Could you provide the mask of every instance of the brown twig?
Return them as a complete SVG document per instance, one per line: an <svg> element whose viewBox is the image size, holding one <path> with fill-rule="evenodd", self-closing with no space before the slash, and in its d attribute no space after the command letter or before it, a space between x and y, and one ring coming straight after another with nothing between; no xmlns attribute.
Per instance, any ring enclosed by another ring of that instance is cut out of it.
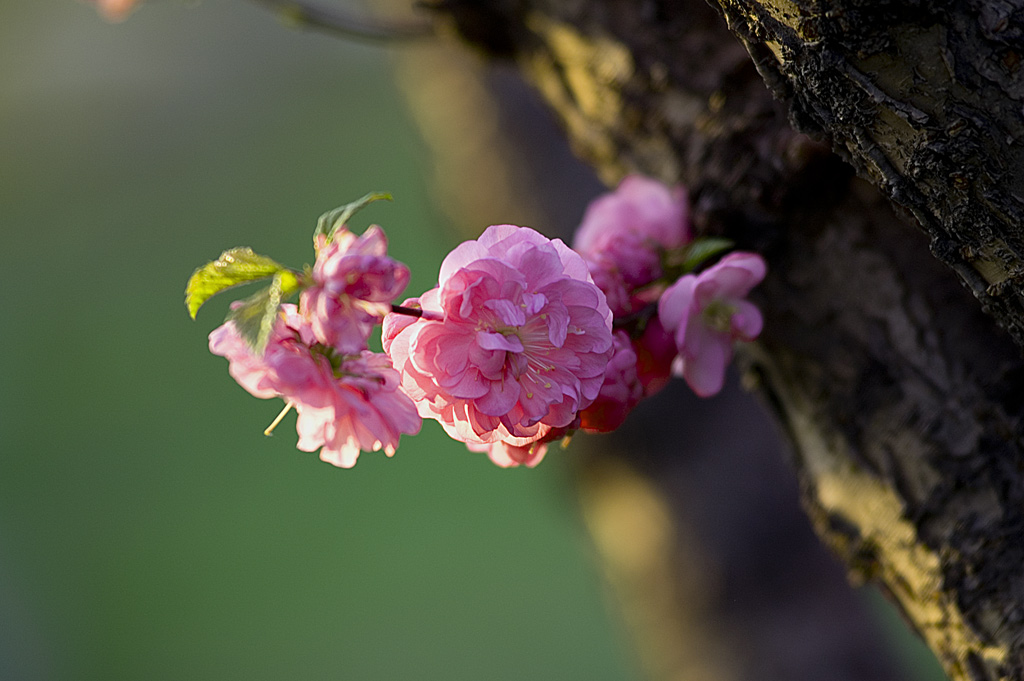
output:
<svg viewBox="0 0 1024 681"><path fill-rule="evenodd" d="M316 28L351 38L373 41L405 41L433 37L435 33L435 27L433 23L426 21L383 19L358 14L336 7L330 7L304 0L252 0L275 11L286 21L305 27Z"/></svg>

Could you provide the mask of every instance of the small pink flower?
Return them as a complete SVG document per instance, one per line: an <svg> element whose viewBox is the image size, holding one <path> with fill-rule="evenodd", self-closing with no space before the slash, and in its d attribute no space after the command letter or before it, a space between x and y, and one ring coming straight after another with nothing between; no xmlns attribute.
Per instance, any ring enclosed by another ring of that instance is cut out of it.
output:
<svg viewBox="0 0 1024 681"><path fill-rule="evenodd" d="M583 259L558 240L550 240L530 228L502 225L489 227L478 240L465 242L447 256L441 266L438 286L418 298L425 317L410 321L387 318L384 329L385 346L402 378L404 389L416 403L421 416L435 418L452 437L473 446L504 442L497 457L524 462L539 459L534 448L528 457L513 448L527 448L555 429L569 426L598 395L612 350L611 313L602 293L592 282Z"/></svg>
<svg viewBox="0 0 1024 681"><path fill-rule="evenodd" d="M661 254L663 250L679 248L690 241L688 197L682 187L670 189L658 181L640 176L634 175L624 178L617 189L594 200L588 207L574 238L574 248L587 258L596 262L605 268L619 273L627 286L633 288L645 285L661 277Z"/></svg>
<svg viewBox="0 0 1024 681"><path fill-rule="evenodd" d="M628 335L622 331L615 331L614 336L614 353L605 371L604 381L597 399L589 406L580 412L581 428L587 432L610 432L622 425L630 411L637 405L643 396L644 391L637 374L637 357Z"/></svg>
<svg viewBox="0 0 1024 681"><path fill-rule="evenodd" d="M378 226L372 226L359 237L344 228L338 231L331 242L325 244L325 238L321 236L318 242L318 256L312 272L314 285L302 292L300 300L301 308L311 323L314 335L322 344L332 347L342 353L356 353L366 348L366 342L373 328L389 310L390 304L407 285L411 273L405 265L387 256L387 238Z"/></svg>
<svg viewBox="0 0 1024 681"><path fill-rule="evenodd" d="M282 305L282 312L262 357L255 356L230 321L210 333L210 351L229 360L229 371L242 387L258 398L282 397L298 411L296 428L299 435L298 448L304 451L320 450L320 459L341 467L353 467L361 450L370 451L384 450L388 456L393 455L402 433L415 434L420 428L420 419L412 402L399 388L399 377L386 355L363 351L355 355L341 356L316 342L310 325L293 305Z"/></svg>
<svg viewBox="0 0 1024 681"><path fill-rule="evenodd" d="M707 397L718 393L723 385L725 369L732 357L734 342L751 341L759 335L763 324L762 316L757 307L744 299L751 289L763 280L767 266L760 256L752 253L734 252L700 274L684 276L666 290L658 304L659 319L666 330L674 334L679 356L674 366L698 396Z"/></svg>

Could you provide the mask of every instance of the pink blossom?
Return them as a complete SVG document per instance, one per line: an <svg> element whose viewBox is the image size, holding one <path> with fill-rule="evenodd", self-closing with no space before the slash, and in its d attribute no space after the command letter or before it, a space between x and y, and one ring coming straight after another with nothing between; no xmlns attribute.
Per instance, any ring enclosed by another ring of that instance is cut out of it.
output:
<svg viewBox="0 0 1024 681"><path fill-rule="evenodd" d="M758 308L743 298L765 277L766 267L764 259L754 253L735 252L726 256L718 263L698 275L686 275L666 290L658 304L659 317L666 330L673 333L679 356L674 367L698 395L706 397L716 394L723 385L725 369L732 357L734 342L751 341L759 335L763 324L762 316Z"/></svg>
<svg viewBox="0 0 1024 681"><path fill-rule="evenodd" d="M644 286L662 275L661 256L663 250L679 248L690 240L688 199L682 186L671 189L653 179L633 175L625 178L614 192L603 195L590 203L575 236L573 247L583 255L606 269L619 273L628 287Z"/></svg>
<svg viewBox="0 0 1024 681"><path fill-rule="evenodd" d="M612 348L611 314L603 294L592 282L583 259L558 240L550 240L532 229L507 225L490 226L478 240L463 243L446 257L440 268L439 285L418 298L425 317L413 321L385 319L384 346L402 377L403 388L413 399L422 417L436 418L452 437L471 445L503 444L491 458L521 462L539 461L538 450L529 446L542 440L553 429L566 427L598 396ZM525 448L532 452L525 455L514 448Z"/></svg>
<svg viewBox="0 0 1024 681"><path fill-rule="evenodd" d="M588 432L610 432L622 425L628 414L641 400L644 391L637 374L637 357L628 335L622 331L615 331L614 336L614 353L605 371L604 379L598 396L592 404L580 412L581 428Z"/></svg>
<svg viewBox="0 0 1024 681"><path fill-rule="evenodd" d="M303 291L300 300L302 310L310 320L315 337L323 344L334 348L341 353L356 353L366 348L366 342L373 328L390 308L390 304L407 285L411 273L405 265L387 256L387 238L378 226L372 226L359 237L342 227L328 244L322 236L318 242L318 256L312 271L314 285Z"/></svg>
<svg viewBox="0 0 1024 681"><path fill-rule="evenodd" d="M305 452L320 449L320 459L341 467L353 467L361 450L374 451L383 449L388 456L393 455L402 433L415 434L420 428L420 419L412 402L399 388L400 378L386 355L364 351L354 355L340 356L315 341L311 326L293 305L282 305L282 312L262 357L254 355L230 321L210 333L210 351L229 359L229 371L242 387L258 398L280 397L294 406L298 414L296 427L299 437L297 447Z"/></svg>

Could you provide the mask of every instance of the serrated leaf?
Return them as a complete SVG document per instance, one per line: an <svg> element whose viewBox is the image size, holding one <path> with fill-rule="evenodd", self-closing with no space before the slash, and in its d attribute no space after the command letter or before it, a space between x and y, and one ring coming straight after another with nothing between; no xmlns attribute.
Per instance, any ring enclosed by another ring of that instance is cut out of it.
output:
<svg viewBox="0 0 1024 681"><path fill-rule="evenodd" d="M357 212L369 204L379 200L393 200L392 194L380 192L371 192L357 200L324 213L318 220L317 228L314 233L314 243L319 235L324 234L330 240L338 229L345 225Z"/></svg>
<svg viewBox="0 0 1024 681"><path fill-rule="evenodd" d="M290 270L284 270L274 274L271 284L243 301L228 313L227 320L233 322L239 334L257 355L262 355L277 318L281 302L299 288L298 278Z"/></svg>
<svg viewBox="0 0 1024 681"><path fill-rule="evenodd" d="M735 243L729 239L714 237L705 237L696 240L689 245L684 254L682 265L682 269L684 273L692 272L704 262L734 247Z"/></svg>
<svg viewBox="0 0 1024 681"><path fill-rule="evenodd" d="M194 319L201 306L214 295L230 288L269 277L285 270L283 266L268 257L256 254L248 247L230 249L221 254L218 259L210 262L196 270L187 283L185 300L190 316Z"/></svg>

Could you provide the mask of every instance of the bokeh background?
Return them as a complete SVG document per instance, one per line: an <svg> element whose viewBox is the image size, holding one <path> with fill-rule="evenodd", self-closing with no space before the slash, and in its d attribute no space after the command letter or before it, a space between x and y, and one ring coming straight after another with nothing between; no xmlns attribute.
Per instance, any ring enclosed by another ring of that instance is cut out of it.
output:
<svg viewBox="0 0 1024 681"><path fill-rule="evenodd" d="M183 285L194 268L232 246L245 245L295 267L312 259L310 236L319 213L373 190L391 191L396 201L369 206L352 224L357 230L378 221L391 237L391 253L413 269L412 294L431 287L445 252L492 222L530 223L553 235L570 231L599 185L568 153L556 129L508 73L479 74L469 53L452 58L423 48L373 45L282 27L268 12L245 0L150 0L123 25L106 24L89 5L64 0L4 5L0 25L0 288L6 295L0 327L0 679L351 679L637 681L643 677L581 518L572 449L533 470L502 470L450 440L431 422L392 459L365 453L353 470L338 470L294 449L293 416L269 439L261 434L282 403L252 399L228 377L226 361L207 352L206 334L220 322L229 300L213 299L192 323L183 306ZM721 507L693 506L724 553L756 544L718 531L731 494L784 497L795 510L795 488L775 447L741 445L733 417L701 412L679 388L635 421L632 441L667 440L664 411L675 429L710 423L681 477L719 497ZM879 596L863 598L910 680L941 679L932 660ZM727 433L735 450L750 449L760 462L719 456ZM760 643L769 659L797 656L766 639ZM792 486L764 492L766 467ZM759 629L784 625L765 609ZM788 588L801 591L804 577L786 574ZM742 468L756 481L736 486ZM775 517L762 514L766 528L780 527ZM809 637L818 622L800 620Z"/></svg>
<svg viewBox="0 0 1024 681"><path fill-rule="evenodd" d="M396 201L370 207L353 222L356 229L378 221L389 232L392 253L414 270L410 292L430 288L442 258L464 230L434 206L430 154L393 82L391 49L283 28L269 13L243 0L214 0L194 5L156 0L119 25L105 24L88 5L65 1L6 4L0 24L0 290L5 292L0 339L0 679L489 679L636 679L630 654L603 597L600 581L559 456L535 470L503 471L451 441L431 422L392 459L365 454L353 470L338 470L296 449L292 417L269 439L261 434L282 403L252 399L228 377L226 361L207 352L206 337L226 312L227 300L213 300L192 323L183 306L184 284L194 268L231 246L246 245L296 267L312 259L311 233L319 213L373 190L391 191Z"/></svg>

